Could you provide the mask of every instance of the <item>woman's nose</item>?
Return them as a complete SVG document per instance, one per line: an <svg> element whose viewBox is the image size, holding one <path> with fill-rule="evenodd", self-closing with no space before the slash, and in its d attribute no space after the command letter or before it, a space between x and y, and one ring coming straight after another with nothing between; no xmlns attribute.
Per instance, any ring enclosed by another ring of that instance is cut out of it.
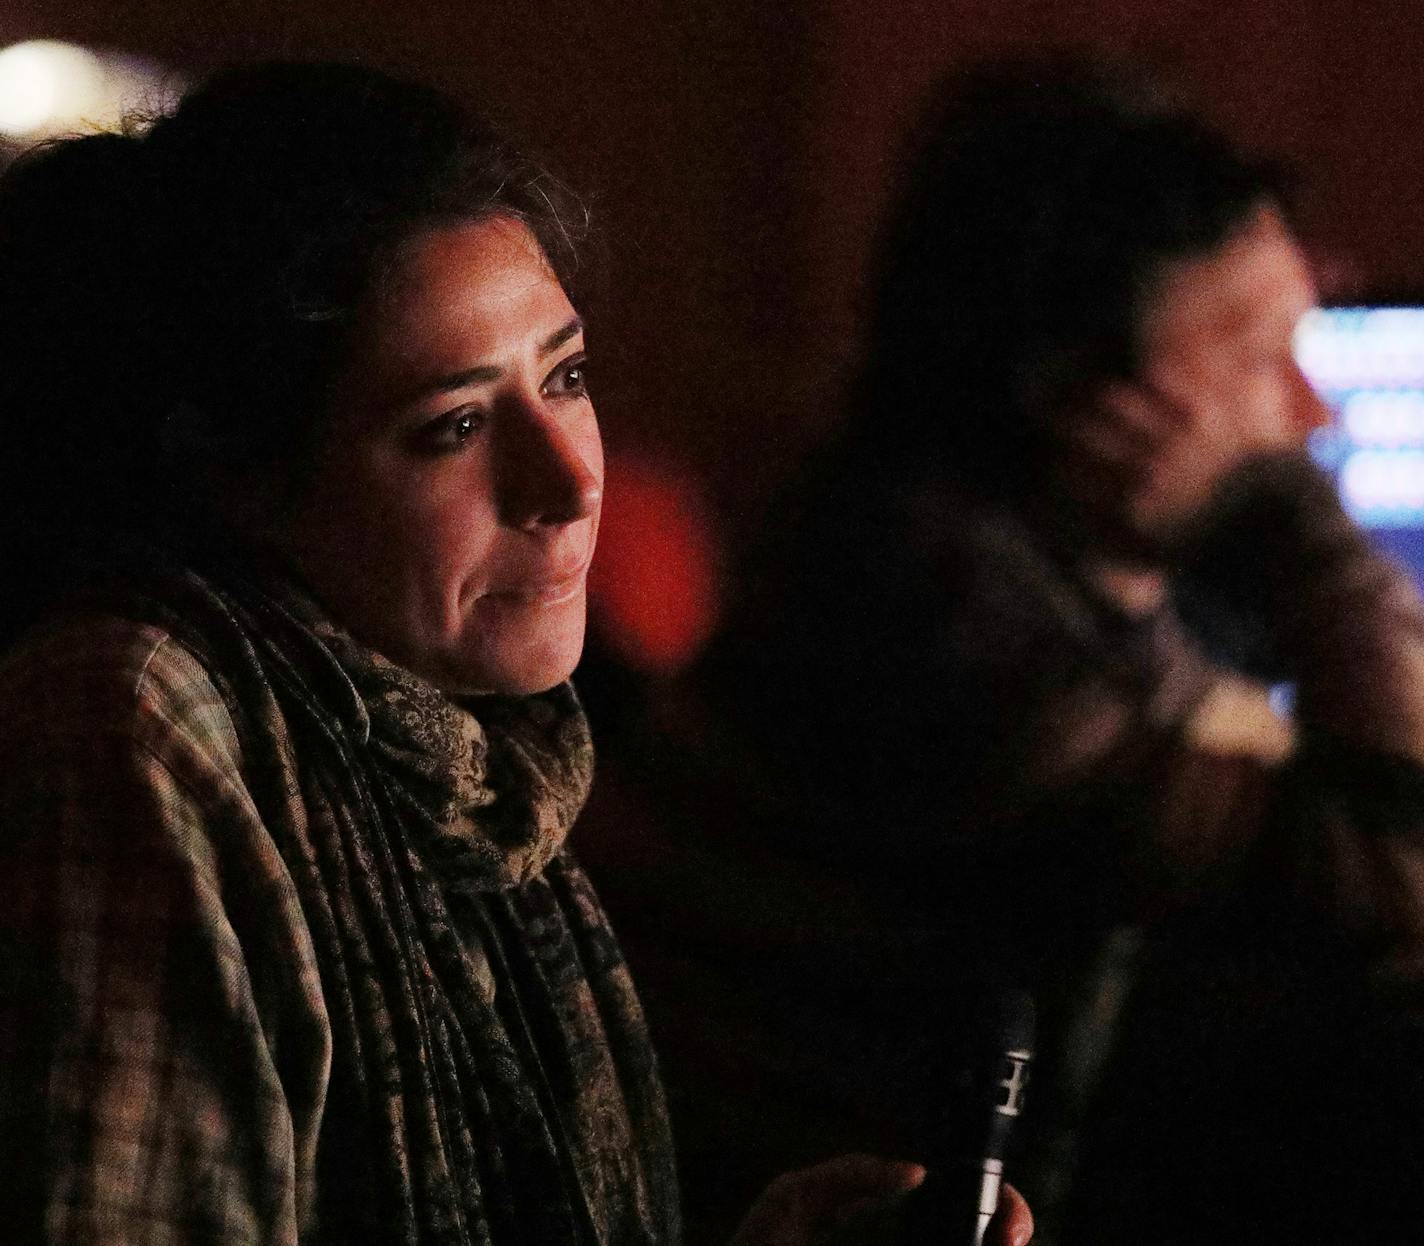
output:
<svg viewBox="0 0 1424 1246"><path fill-rule="evenodd" d="M500 448L498 478L500 519L509 526L521 528L566 525L595 514L601 502L603 484L601 446L595 419L591 411L572 422L562 422L559 413L535 409L510 414Z"/></svg>

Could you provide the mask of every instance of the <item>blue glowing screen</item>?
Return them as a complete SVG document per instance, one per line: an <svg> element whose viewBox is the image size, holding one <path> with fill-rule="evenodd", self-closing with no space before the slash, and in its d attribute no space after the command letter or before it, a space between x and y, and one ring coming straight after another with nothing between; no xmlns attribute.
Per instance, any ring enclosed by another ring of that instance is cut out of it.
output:
<svg viewBox="0 0 1424 1246"><path fill-rule="evenodd" d="M1358 306L1325 308L1308 313L1297 332L1296 351L1302 370L1337 414L1332 426L1313 435L1311 449L1318 462L1335 476L1344 505L1356 520L1373 531L1380 544L1408 565L1419 582L1424 585L1424 305L1414 306Z"/></svg>

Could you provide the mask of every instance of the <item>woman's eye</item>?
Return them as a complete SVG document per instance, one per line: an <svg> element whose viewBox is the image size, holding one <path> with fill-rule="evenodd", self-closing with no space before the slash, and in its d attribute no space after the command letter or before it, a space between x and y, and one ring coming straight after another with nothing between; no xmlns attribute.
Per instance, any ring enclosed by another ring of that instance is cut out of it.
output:
<svg viewBox="0 0 1424 1246"><path fill-rule="evenodd" d="M437 454L457 451L478 435L484 423L484 414L478 410L464 409L445 414L427 423L417 431L415 440L418 448L428 453Z"/></svg>
<svg viewBox="0 0 1424 1246"><path fill-rule="evenodd" d="M544 392L558 396L582 397L588 393L588 357L582 354L570 358L559 365L544 386Z"/></svg>

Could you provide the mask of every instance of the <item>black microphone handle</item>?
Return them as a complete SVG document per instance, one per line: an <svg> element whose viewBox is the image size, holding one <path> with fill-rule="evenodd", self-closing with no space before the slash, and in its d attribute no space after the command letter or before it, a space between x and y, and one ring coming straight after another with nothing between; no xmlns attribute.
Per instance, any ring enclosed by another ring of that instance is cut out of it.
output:
<svg viewBox="0 0 1424 1246"><path fill-rule="evenodd" d="M986 1230L997 1208L1004 1175L1004 1161L1023 1105L1034 1042L1034 1011L1030 995L1020 990L996 990L973 1061L970 1111L974 1117L955 1130L963 1140L932 1163L924 1183L914 1191L861 1210L831 1236L834 1246L984 1246Z"/></svg>
<svg viewBox="0 0 1424 1246"><path fill-rule="evenodd" d="M906 1246L983 1246L986 1230L997 1208L1004 1177L1005 1160L1023 1107L1034 1045L1035 1015L1031 995L1019 989L1001 989L994 991L971 1070L970 1134L967 1142L932 1167L922 1187L906 1202L901 1241Z"/></svg>

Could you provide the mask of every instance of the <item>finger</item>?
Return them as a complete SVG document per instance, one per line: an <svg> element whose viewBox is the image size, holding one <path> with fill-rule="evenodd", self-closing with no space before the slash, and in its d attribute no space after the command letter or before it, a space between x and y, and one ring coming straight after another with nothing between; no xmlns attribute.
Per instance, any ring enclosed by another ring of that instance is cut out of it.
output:
<svg viewBox="0 0 1424 1246"><path fill-rule="evenodd" d="M1144 462L1153 452L1157 443L1138 434L1136 430L1125 428L1110 414L1095 410L1079 412L1068 424L1063 436L1071 449L1089 462L1113 468L1120 468Z"/></svg>
<svg viewBox="0 0 1424 1246"><path fill-rule="evenodd" d="M912 1190L923 1182L926 1172L924 1167L915 1163L891 1160L862 1153L851 1153L828 1160L809 1168L786 1174L773 1184L785 1183L793 1189L797 1202L811 1216L824 1216L853 1202L891 1196Z"/></svg>
<svg viewBox="0 0 1424 1246"><path fill-rule="evenodd" d="M989 1227L988 1240L996 1246L1023 1246L1030 1241L1034 1231L1033 1217L1026 1201L1012 1185L1005 1184L1001 1189L998 1205Z"/></svg>
<svg viewBox="0 0 1424 1246"><path fill-rule="evenodd" d="M837 1232L854 1229L863 1235L868 1226L878 1226L889 1222L884 1219L885 1212L892 1207L895 1195L859 1198L827 1210L814 1227L820 1230L833 1230ZM849 1242L859 1242L858 1232L848 1232L844 1239ZM834 1240L838 1243L843 1239L838 1235ZM877 1230L871 1229L872 1235Z"/></svg>
<svg viewBox="0 0 1424 1246"><path fill-rule="evenodd" d="M1158 431L1151 419L1139 417L1136 403L1126 385L1113 384L1098 387L1061 411L1054 422L1058 437L1072 455L1103 465L1118 466L1141 461L1153 454L1167 433Z"/></svg>
<svg viewBox="0 0 1424 1246"><path fill-rule="evenodd" d="M785 1246L810 1242L812 1235L841 1221L846 1211L913 1189L924 1180L925 1170L921 1165L888 1160L864 1154L847 1154L802 1170L783 1173L770 1183L748 1213L734 1237L731 1246L767 1246L770 1242Z"/></svg>
<svg viewBox="0 0 1424 1246"><path fill-rule="evenodd" d="M1196 422L1193 411L1153 386L1131 381L1116 381L1103 385L1096 394L1096 408L1120 429L1123 436L1149 449L1179 435Z"/></svg>
<svg viewBox="0 0 1424 1246"><path fill-rule="evenodd" d="M1064 460L1077 463L1080 469L1103 476L1106 481L1135 479L1145 474L1150 465L1191 432L1192 415L1153 388L1126 381L1108 383L1095 389L1087 399L1065 411L1059 421L1059 434L1068 450Z"/></svg>
<svg viewBox="0 0 1424 1246"><path fill-rule="evenodd" d="M805 1189L832 1195L837 1204L850 1199L875 1199L908 1192L924 1181L924 1165L856 1152L830 1159L797 1173Z"/></svg>

